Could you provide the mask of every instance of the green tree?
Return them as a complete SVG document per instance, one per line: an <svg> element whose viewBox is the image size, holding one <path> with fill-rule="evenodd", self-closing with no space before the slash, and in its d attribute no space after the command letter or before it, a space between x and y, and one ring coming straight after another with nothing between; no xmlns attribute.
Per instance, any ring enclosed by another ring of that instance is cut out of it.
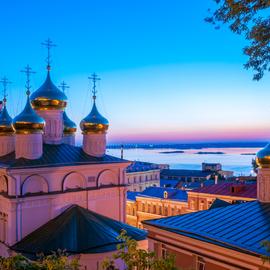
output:
<svg viewBox="0 0 270 270"><path fill-rule="evenodd" d="M256 161L256 159L252 159L252 166L254 173L256 173L257 175L258 171L258 167L259 167Z"/></svg>
<svg viewBox="0 0 270 270"><path fill-rule="evenodd" d="M56 252L58 253L53 253L52 255L46 256L41 256L39 260L37 261L32 261L23 256L19 254L14 256L6 257L8 258L0 257L0 269L3 270L79 270L79 264L77 259L69 259L67 255L65 253L61 252Z"/></svg>
<svg viewBox="0 0 270 270"><path fill-rule="evenodd" d="M114 260L121 259L125 264L127 270L177 270L175 264L175 260L174 256L169 254L166 258L157 258L154 252L151 252L138 248L138 244L136 240L134 240L127 236L125 231L122 231L119 238L123 242L117 246L118 251L113 255L113 259L108 259L110 258L105 259L102 266L104 270L119 270L115 267Z"/></svg>
<svg viewBox="0 0 270 270"><path fill-rule="evenodd" d="M243 35L248 42L248 45L243 50L244 54L248 56L248 60L244 66L247 69L253 69L255 73L254 72L253 80L259 80L263 77L265 72L270 71L270 0L213 0L217 5L217 9L213 11L209 9L210 16L205 19L208 22L216 26L215 28L219 29L221 24L225 24L229 25L230 30L236 34Z"/></svg>

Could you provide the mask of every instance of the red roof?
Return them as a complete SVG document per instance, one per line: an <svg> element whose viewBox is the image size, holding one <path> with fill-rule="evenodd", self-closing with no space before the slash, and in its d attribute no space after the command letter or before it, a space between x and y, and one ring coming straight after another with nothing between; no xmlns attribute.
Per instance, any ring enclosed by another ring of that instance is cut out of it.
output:
<svg viewBox="0 0 270 270"><path fill-rule="evenodd" d="M249 198L257 198L257 184L245 184L225 183L214 184L216 185L207 186L203 187L192 190L191 192L201 193L214 194L228 196L244 197Z"/></svg>

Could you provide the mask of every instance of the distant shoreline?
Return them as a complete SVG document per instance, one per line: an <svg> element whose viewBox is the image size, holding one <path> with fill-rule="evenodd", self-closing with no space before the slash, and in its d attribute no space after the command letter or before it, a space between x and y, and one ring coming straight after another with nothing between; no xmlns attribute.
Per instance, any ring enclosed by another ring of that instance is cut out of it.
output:
<svg viewBox="0 0 270 270"><path fill-rule="evenodd" d="M181 153L185 153L185 152L181 150L177 150L175 151L168 151L158 152L161 154L170 154Z"/></svg>
<svg viewBox="0 0 270 270"><path fill-rule="evenodd" d="M267 142L220 142L216 143L189 143L183 144L185 143L165 144L123 144L123 148L126 149L171 149L184 150L196 149L198 150L208 148L262 148L267 145ZM106 147L109 149L120 149L122 146L122 144L110 144Z"/></svg>
<svg viewBox="0 0 270 270"><path fill-rule="evenodd" d="M207 154L207 155L211 154L216 155L217 154L218 155L222 155L226 153L222 152L207 152L201 151L194 154L196 154L202 155L203 154Z"/></svg>

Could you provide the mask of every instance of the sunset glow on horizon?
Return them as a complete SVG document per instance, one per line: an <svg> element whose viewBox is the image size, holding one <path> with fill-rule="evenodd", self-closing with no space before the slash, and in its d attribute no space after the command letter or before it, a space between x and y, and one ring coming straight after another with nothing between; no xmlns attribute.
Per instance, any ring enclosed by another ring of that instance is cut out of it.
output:
<svg viewBox="0 0 270 270"><path fill-rule="evenodd" d="M1 59L0 66L0 77L5 75L13 82L8 91L8 109L12 117L18 114L25 103L24 76L19 72L28 62L36 72L32 80L32 90L36 89L44 82L46 74L45 64L46 52L40 43L49 36L58 46L52 50L52 78L57 87L63 79L70 87L67 91L68 101L67 114L79 126L80 120L89 113L92 103L88 76L94 71L102 78L97 87L97 104L99 111L109 120L108 143L132 143L226 141L253 141L270 139L270 120L269 91L270 79L268 74L259 82L252 81L252 72L243 69L243 65L247 60L242 54L242 49L245 45L243 38L232 34L226 27L218 31L204 21L208 8L213 5L211 0L197 2L195 10L192 3L175 1L166 2L158 1L154 5L140 1L128 4L124 1L119 1L118 8L110 1L104 3L83 1L75 6L69 1L30 1L33 9L21 12L24 4L19 0L3 1L5 8L13 14L13 24L7 24L9 12L1 15L0 22L3 27L2 32L3 40L0 44ZM61 12L63 3L65 3L65 13L58 16ZM47 14L51 14L52 20L48 20ZM18 35L11 35L16 31Z"/></svg>

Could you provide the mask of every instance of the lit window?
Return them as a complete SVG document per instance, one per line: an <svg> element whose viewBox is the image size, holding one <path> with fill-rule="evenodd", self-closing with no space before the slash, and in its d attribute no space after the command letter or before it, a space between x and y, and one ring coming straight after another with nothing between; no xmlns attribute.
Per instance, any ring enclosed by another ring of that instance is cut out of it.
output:
<svg viewBox="0 0 270 270"><path fill-rule="evenodd" d="M164 191L164 198L167 199L168 197L168 192L166 191Z"/></svg>

